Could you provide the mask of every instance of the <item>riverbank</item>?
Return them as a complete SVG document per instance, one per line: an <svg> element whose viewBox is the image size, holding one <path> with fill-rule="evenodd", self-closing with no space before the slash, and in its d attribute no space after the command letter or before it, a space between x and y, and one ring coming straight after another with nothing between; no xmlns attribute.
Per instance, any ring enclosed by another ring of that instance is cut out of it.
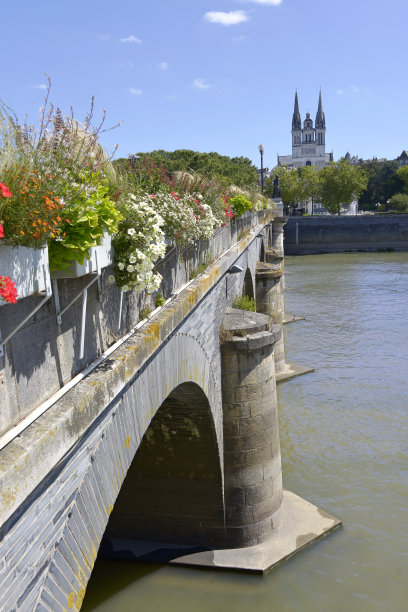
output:
<svg viewBox="0 0 408 612"><path fill-rule="evenodd" d="M408 215L399 214L371 216L366 215L350 216L339 216L289 217L284 229L285 247L285 255L296 255L338 253L350 251L365 252L397 251L408 252Z"/></svg>

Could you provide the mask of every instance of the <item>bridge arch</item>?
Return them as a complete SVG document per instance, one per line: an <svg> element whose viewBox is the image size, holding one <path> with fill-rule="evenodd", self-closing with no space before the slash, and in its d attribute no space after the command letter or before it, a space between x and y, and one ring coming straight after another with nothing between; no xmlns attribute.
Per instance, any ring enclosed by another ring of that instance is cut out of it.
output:
<svg viewBox="0 0 408 612"><path fill-rule="evenodd" d="M43 565L36 581L36 604L58 609L62 606L74 610L80 609L86 588L105 530L128 471L140 448L144 457L148 454L149 444L143 444L160 431L164 438L170 411L175 407L181 421L173 448L182 449L190 459L198 451L193 468L183 475L180 462L173 472L182 476L182 486L187 487L191 473L196 477L195 492L201 487L215 496L207 506L201 528L198 528L198 505L189 504L190 530L186 536L188 543L207 534L215 545L223 536L223 516L222 485L223 475L222 410L220 385L209 357L200 342L191 335L179 332L175 334L137 374L134 379L112 403L99 423L78 445L73 456L59 474L59 480L68 490L63 508L55 518L56 532L51 554ZM202 453L204 439L206 444L210 441L211 457ZM178 516L181 522L186 521L180 509ZM74 494L70 482L76 481ZM169 450L165 460L172 459ZM132 470L133 474L139 475L140 471ZM192 445L182 443L183 438ZM140 467L138 457L135 466Z"/></svg>
<svg viewBox="0 0 408 612"><path fill-rule="evenodd" d="M242 293L250 298L254 299L254 286L253 277L251 271L249 267L247 267L244 278L243 287Z"/></svg>
<svg viewBox="0 0 408 612"><path fill-rule="evenodd" d="M221 467L214 425L208 399L197 383L185 382L176 387L166 398L152 420L141 442L123 483L104 536L104 549L119 550L121 540L126 551L129 540L137 540L208 546L225 544L223 490Z"/></svg>

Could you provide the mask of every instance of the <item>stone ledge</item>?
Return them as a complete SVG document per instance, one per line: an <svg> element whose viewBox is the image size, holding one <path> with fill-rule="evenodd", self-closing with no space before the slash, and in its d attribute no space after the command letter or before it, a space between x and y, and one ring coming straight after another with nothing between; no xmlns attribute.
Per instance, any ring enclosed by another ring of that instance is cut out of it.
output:
<svg viewBox="0 0 408 612"><path fill-rule="evenodd" d="M282 372L276 374L276 383L281 382L305 374L313 372L315 368L310 368L305 366L301 366L290 362L286 362L284 369Z"/></svg>
<svg viewBox="0 0 408 612"><path fill-rule="evenodd" d="M216 549L208 550L191 546L180 546L173 544L124 540L111 540L105 544L102 550L103 555L115 558L130 559L137 561L167 562L177 565L248 572L252 573L265 574L272 569L307 546L341 525L341 521L309 502L289 491L284 491L281 514L282 519L280 525L269 539L261 543L250 547L229 549Z"/></svg>

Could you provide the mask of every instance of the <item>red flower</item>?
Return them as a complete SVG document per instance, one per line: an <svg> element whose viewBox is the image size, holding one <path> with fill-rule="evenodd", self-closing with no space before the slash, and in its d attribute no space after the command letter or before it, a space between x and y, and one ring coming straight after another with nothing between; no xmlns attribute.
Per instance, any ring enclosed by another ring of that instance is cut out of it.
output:
<svg viewBox="0 0 408 612"><path fill-rule="evenodd" d="M4 230L2 225L0 223L0 238L4 238Z"/></svg>
<svg viewBox="0 0 408 612"><path fill-rule="evenodd" d="M4 183L0 183L0 187L1 195L4 197L12 197L12 195L9 189Z"/></svg>
<svg viewBox="0 0 408 612"><path fill-rule="evenodd" d="M0 276L0 298L9 303L16 303L17 299L17 291L14 282L8 277Z"/></svg>

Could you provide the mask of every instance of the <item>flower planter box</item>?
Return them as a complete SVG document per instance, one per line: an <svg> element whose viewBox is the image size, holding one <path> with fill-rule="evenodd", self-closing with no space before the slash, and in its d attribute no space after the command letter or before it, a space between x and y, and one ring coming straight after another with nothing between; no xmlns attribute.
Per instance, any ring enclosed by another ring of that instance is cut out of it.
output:
<svg viewBox="0 0 408 612"><path fill-rule="evenodd" d="M15 284L19 299L44 292L50 291L50 277L48 257L48 247L36 248L32 248L20 246L17 247L1 242L0 247L0 276L10 277ZM0 306L7 303L0 300Z"/></svg>
<svg viewBox="0 0 408 612"><path fill-rule="evenodd" d="M112 244L111 236L104 232L104 236L101 245L93 247L89 250L89 259L85 259L83 264L73 260L69 267L63 270L51 271L52 278L77 278L92 273L97 273L100 269L109 265L113 262L114 255L114 251Z"/></svg>

